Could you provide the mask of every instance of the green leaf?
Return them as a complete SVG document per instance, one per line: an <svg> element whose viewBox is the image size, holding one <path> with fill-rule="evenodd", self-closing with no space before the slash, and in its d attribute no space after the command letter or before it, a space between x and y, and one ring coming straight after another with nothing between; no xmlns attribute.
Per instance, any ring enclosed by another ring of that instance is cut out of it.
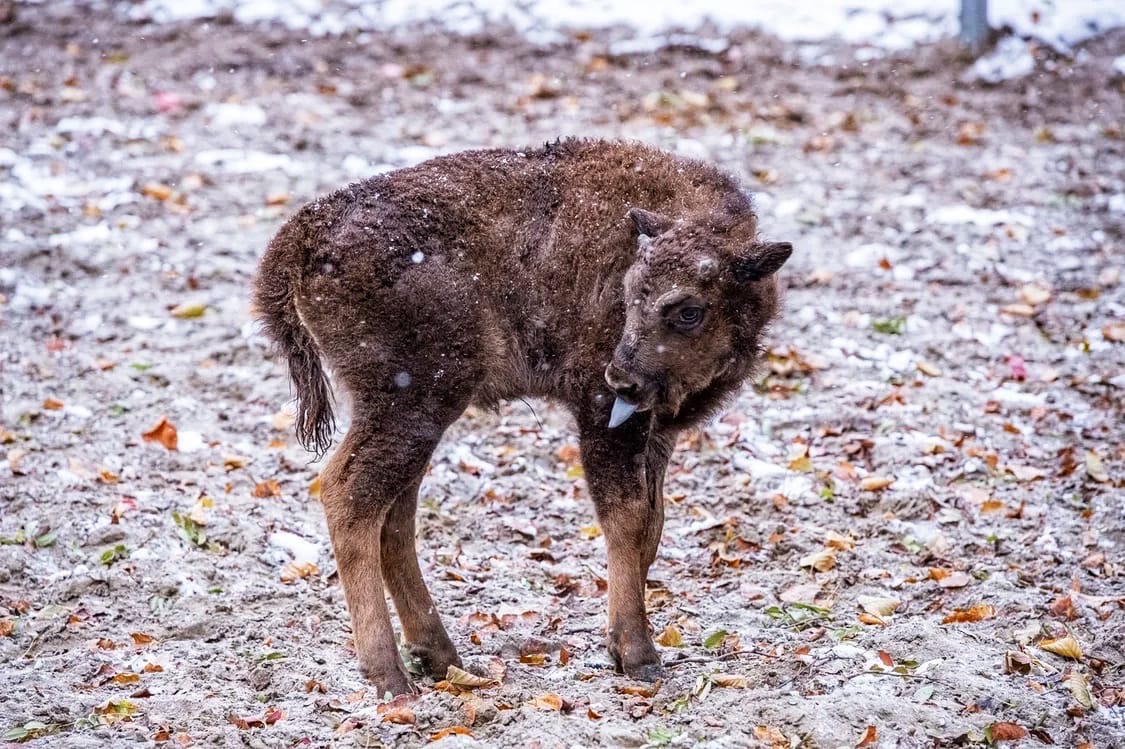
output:
<svg viewBox="0 0 1125 749"><path fill-rule="evenodd" d="M872 327L876 332L893 335L901 335L905 327L906 318L901 316L897 316L886 319L872 322Z"/></svg>
<svg viewBox="0 0 1125 749"><path fill-rule="evenodd" d="M704 639L703 644L705 648L713 650L719 648L729 634L728 631L720 629L710 634Z"/></svg>
<svg viewBox="0 0 1125 749"><path fill-rule="evenodd" d="M919 687L915 692L913 696L914 700L920 702L928 701L933 695L935 690L934 685L926 684Z"/></svg>
<svg viewBox="0 0 1125 749"><path fill-rule="evenodd" d="M100 556L100 563L106 566L110 566L116 562L129 557L129 550L122 544L118 544L113 547L107 549L102 552Z"/></svg>
<svg viewBox="0 0 1125 749"><path fill-rule="evenodd" d="M655 727L649 731L646 738L649 745L657 747L662 746L667 746L676 738L678 734L669 729L659 727Z"/></svg>
<svg viewBox="0 0 1125 749"><path fill-rule="evenodd" d="M49 531L39 536L34 539L34 545L38 548L47 548L53 546L57 539L57 530L49 530Z"/></svg>

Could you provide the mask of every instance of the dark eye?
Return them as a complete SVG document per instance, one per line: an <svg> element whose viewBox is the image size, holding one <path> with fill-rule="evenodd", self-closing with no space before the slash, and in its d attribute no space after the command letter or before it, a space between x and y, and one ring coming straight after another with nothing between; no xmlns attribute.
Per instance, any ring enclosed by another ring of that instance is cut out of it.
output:
<svg viewBox="0 0 1125 749"><path fill-rule="evenodd" d="M702 321L704 314L704 308L696 306L688 306L680 309L675 320L677 326L686 329L693 328L699 325Z"/></svg>

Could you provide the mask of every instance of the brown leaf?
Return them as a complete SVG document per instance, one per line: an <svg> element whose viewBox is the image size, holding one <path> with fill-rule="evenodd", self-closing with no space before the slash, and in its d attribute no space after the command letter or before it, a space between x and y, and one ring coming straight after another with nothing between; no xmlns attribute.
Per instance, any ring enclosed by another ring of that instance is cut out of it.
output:
<svg viewBox="0 0 1125 749"><path fill-rule="evenodd" d="M1016 724L1008 722L999 722L988 725L987 730L993 741L1015 741L1025 738L1028 734L1024 728Z"/></svg>
<svg viewBox="0 0 1125 749"><path fill-rule="evenodd" d="M948 624L971 623L976 622L993 617L995 614L995 610L993 606L986 604L979 604L963 609L959 608L954 610L954 612L948 615L942 620L942 624Z"/></svg>
<svg viewBox="0 0 1125 749"><path fill-rule="evenodd" d="M111 679L112 683L119 685L132 684L139 683L141 679L140 675L133 673L118 673Z"/></svg>
<svg viewBox="0 0 1125 749"><path fill-rule="evenodd" d="M173 195L173 191L171 187L165 184L157 182L149 182L142 187L141 192L144 196L161 202L169 200Z"/></svg>
<svg viewBox="0 0 1125 749"><path fill-rule="evenodd" d="M857 748L872 745L878 743L876 726L868 725L864 734L856 745Z"/></svg>
<svg viewBox="0 0 1125 749"><path fill-rule="evenodd" d="M48 396L43 403L43 408L47 410L61 410L65 407L63 401Z"/></svg>
<svg viewBox="0 0 1125 749"><path fill-rule="evenodd" d="M1125 321L1113 321L1102 327L1102 335L1105 340L1116 343L1120 343L1125 342Z"/></svg>
<svg viewBox="0 0 1125 749"><path fill-rule="evenodd" d="M485 688L499 686L500 682L496 679L489 677L482 677L464 670L454 665L450 665L447 670L446 679L450 684L463 689Z"/></svg>
<svg viewBox="0 0 1125 749"><path fill-rule="evenodd" d="M893 668L894 664L894 661L890 654L883 650L879 650L877 654L879 659L883 664L889 668Z"/></svg>
<svg viewBox="0 0 1125 749"><path fill-rule="evenodd" d="M760 742L767 744L773 749L788 749L790 742L780 730L776 728L767 726L756 726L753 731L754 738Z"/></svg>
<svg viewBox="0 0 1125 749"><path fill-rule="evenodd" d="M656 695L661 686L662 682L658 680L649 685L640 685L636 684L630 685L619 685L614 688L619 693L637 697L650 698Z"/></svg>
<svg viewBox="0 0 1125 749"><path fill-rule="evenodd" d="M155 637L143 633L135 632L131 633L131 637L136 645L146 645L155 641Z"/></svg>
<svg viewBox="0 0 1125 749"><path fill-rule="evenodd" d="M143 440L151 442L158 442L163 445L166 449L174 451L177 450L178 442L176 427L163 416L158 423L149 431L142 433Z"/></svg>
<svg viewBox="0 0 1125 749"><path fill-rule="evenodd" d="M715 686L728 688L743 689L748 687L749 683L748 678L743 675L720 673L716 673L709 676L711 681Z"/></svg>
<svg viewBox="0 0 1125 749"><path fill-rule="evenodd" d="M669 624L656 639L657 644L667 647L682 647L683 643L682 633L673 625Z"/></svg>
<svg viewBox="0 0 1125 749"><path fill-rule="evenodd" d="M4 618L6 619L0 619L0 637L6 637L11 636L14 630L14 622L10 619Z"/></svg>

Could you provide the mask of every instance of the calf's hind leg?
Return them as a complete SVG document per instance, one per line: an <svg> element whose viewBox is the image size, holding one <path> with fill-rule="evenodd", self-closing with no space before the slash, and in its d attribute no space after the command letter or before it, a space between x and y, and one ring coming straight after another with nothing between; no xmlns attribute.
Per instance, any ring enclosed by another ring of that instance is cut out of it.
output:
<svg viewBox="0 0 1125 749"><path fill-rule="evenodd" d="M375 409L358 397L354 423L323 474L322 501L351 618L356 651L361 670L380 692L399 694L416 692L399 656L385 596L384 585L403 595L402 610L411 610L419 604L404 597L418 593L413 587L401 588L398 580L403 571L384 564L390 559L400 563L402 546L397 537L403 526L398 505L413 509L418 483L430 457L447 424L420 423L407 417L410 409ZM433 610L426 593L426 610ZM416 560L412 563L420 586Z"/></svg>
<svg viewBox="0 0 1125 749"><path fill-rule="evenodd" d="M421 575L415 545L415 516L420 475L408 489L396 499L384 520L381 537L381 565L384 579L393 599L402 627L407 646L420 661L427 674L437 679L445 678L449 665L462 666L461 661L443 625Z"/></svg>

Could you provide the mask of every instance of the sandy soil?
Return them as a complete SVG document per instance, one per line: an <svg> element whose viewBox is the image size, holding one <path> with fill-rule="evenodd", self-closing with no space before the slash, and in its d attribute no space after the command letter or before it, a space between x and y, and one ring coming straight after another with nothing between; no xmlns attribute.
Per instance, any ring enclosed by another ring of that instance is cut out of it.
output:
<svg viewBox="0 0 1125 749"><path fill-rule="evenodd" d="M990 88L960 83L966 64L947 46L859 64L849 48L816 49L836 65L802 67L802 53L755 33L736 37L722 54L684 47L622 57L607 53L625 32L579 35L565 45L538 48L502 30L456 39L425 31L309 39L286 29L215 24L121 25L98 13L24 5L0 29L0 435L7 460L0 470L0 729L33 745L416 746L457 725L445 746L975 746L1026 734L1025 744L1106 747L1125 745L1125 445L1123 435L1125 304L1121 272L1125 201L1124 83L1111 67L1125 35L1090 42L1073 61L1043 53L1032 77ZM635 138L713 160L740 176L756 194L765 233L799 247L787 270L788 298L764 373L723 417L682 441L668 479L668 522L648 597L668 669L658 688L613 675L603 649L604 555L565 413L541 401L466 414L437 453L420 505L421 562L466 665L503 683L461 694L431 687L413 703L384 705L359 676L309 461L290 434L284 369L271 361L248 308L248 281L269 236L301 201L376 171L459 148L540 143L567 134ZM164 419L178 431L178 450L141 437Z"/></svg>

